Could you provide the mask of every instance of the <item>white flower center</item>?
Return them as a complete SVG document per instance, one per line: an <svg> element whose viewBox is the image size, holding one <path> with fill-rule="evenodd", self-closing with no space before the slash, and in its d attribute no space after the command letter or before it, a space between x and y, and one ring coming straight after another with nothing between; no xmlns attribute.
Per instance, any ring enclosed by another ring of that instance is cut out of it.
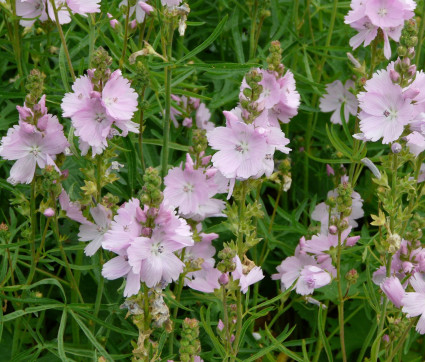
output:
<svg viewBox="0 0 425 362"><path fill-rule="evenodd" d="M157 244L153 244L151 248L151 253L157 256L160 254L162 254L164 251L164 246L163 246L159 243L155 243Z"/></svg>
<svg viewBox="0 0 425 362"><path fill-rule="evenodd" d="M118 100L118 98L116 97L112 98L106 98L104 101L104 103L108 106L112 105L112 104L117 102Z"/></svg>
<svg viewBox="0 0 425 362"><path fill-rule="evenodd" d="M271 92L271 90L267 88L264 88L263 93L264 98L268 98L270 96Z"/></svg>
<svg viewBox="0 0 425 362"><path fill-rule="evenodd" d="M184 185L183 190L183 191L187 193L191 193L193 191L194 187L194 185L188 183Z"/></svg>
<svg viewBox="0 0 425 362"><path fill-rule="evenodd" d="M386 8L380 8L378 11L378 15L381 17L385 17L387 15L388 11Z"/></svg>
<svg viewBox="0 0 425 362"><path fill-rule="evenodd" d="M96 113L95 118L95 120L99 123L100 123L106 119L106 117L105 113Z"/></svg>
<svg viewBox="0 0 425 362"><path fill-rule="evenodd" d="M249 146L247 142L243 141L241 141L239 145L236 145L235 150L241 153L244 153L248 151L249 150Z"/></svg>
<svg viewBox="0 0 425 362"><path fill-rule="evenodd" d="M398 116L398 112L396 110L388 109L390 110L385 110L383 114L387 119L389 121L393 121L397 120Z"/></svg>
<svg viewBox="0 0 425 362"><path fill-rule="evenodd" d="M30 153L32 153L36 158L38 155L41 151L38 145L33 145L30 151Z"/></svg>

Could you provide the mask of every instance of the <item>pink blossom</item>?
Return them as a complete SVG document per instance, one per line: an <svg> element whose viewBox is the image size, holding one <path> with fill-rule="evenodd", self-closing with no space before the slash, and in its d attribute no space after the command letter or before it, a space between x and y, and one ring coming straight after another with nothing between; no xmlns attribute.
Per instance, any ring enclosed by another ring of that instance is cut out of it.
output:
<svg viewBox="0 0 425 362"><path fill-rule="evenodd" d="M416 157L422 152L425 150L425 138L423 134L415 131L407 136L406 135L407 145L411 153L415 155Z"/></svg>
<svg viewBox="0 0 425 362"><path fill-rule="evenodd" d="M281 289L285 290L291 287L296 281L295 288L297 293L303 295L312 294L315 289L330 283L331 278L328 272L321 268L315 258L309 255L301 254L298 248L298 252L293 256L286 258L277 268L278 273L272 275L272 279L281 281Z"/></svg>
<svg viewBox="0 0 425 362"><path fill-rule="evenodd" d="M414 14L407 10L405 5L402 0L367 0L365 6L365 15L368 16L372 23L377 26L383 28L394 27L398 26L403 25L406 17L406 20L414 15ZM410 13L408 14L404 14L405 11Z"/></svg>
<svg viewBox="0 0 425 362"><path fill-rule="evenodd" d="M90 242L85 249L85 253L87 256L91 256L95 254L97 250L101 247L103 242L105 233L109 230L109 227L111 222L112 214L110 210L105 208L103 205L99 204L97 206L90 209L90 213L92 216L95 223L85 224L81 225L80 227L78 236L80 241Z"/></svg>
<svg viewBox="0 0 425 362"><path fill-rule="evenodd" d="M71 17L69 12L66 6L66 4L65 0L54 0L55 2L55 6L57 10L59 23L62 24L67 24L71 22ZM54 10L50 0L46 0L47 6L47 10L49 18L54 22L56 21L55 18Z"/></svg>
<svg viewBox="0 0 425 362"><path fill-rule="evenodd" d="M224 202L210 199L219 191L219 185L216 184L214 177L209 177L206 169L202 168L195 169L191 158L188 153L186 159L187 159L185 168L183 170L183 166L172 168L164 179L165 188L164 191L164 202L168 205L179 208L179 212L182 216L193 218L199 221L206 217L217 216L223 216L222 211L224 208Z"/></svg>
<svg viewBox="0 0 425 362"><path fill-rule="evenodd" d="M257 266L248 271L244 270L245 269L241 262L239 256L236 256L233 260L236 264L236 269L232 273L233 280L239 280L239 287L241 288L241 292L245 294L248 290L248 287L263 279L264 277L261 267Z"/></svg>
<svg viewBox="0 0 425 362"><path fill-rule="evenodd" d="M415 275L408 280L415 291L416 292L407 292L402 299L402 303L403 307L402 311L408 315L405 315L409 318L420 316L420 317L416 326L416 331L421 334L425 334L425 284L424 275L421 273L415 273Z"/></svg>
<svg viewBox="0 0 425 362"><path fill-rule="evenodd" d="M90 78L86 75L80 77L76 79L72 87L73 92L66 93L62 101L61 107L63 111L63 117L71 117L77 112L88 107L89 102L91 97L91 92L93 92L93 85Z"/></svg>
<svg viewBox="0 0 425 362"><path fill-rule="evenodd" d="M82 224L89 225L91 224L87 219L82 213L81 209L81 205L77 202L71 202L69 196L65 190L62 190L61 194L59 196L59 202L62 210L66 211L66 216L69 218Z"/></svg>
<svg viewBox="0 0 425 362"><path fill-rule="evenodd" d="M106 83L102 91L102 104L105 108L107 113L112 117L118 120L130 120L133 116L134 112L137 111L137 93L132 89L128 80L122 77L120 70L117 70L111 74L110 78Z"/></svg>
<svg viewBox="0 0 425 362"><path fill-rule="evenodd" d="M173 7L171 6L176 6L181 5L179 4L183 1L181 0L161 0L162 5L164 6Z"/></svg>
<svg viewBox="0 0 425 362"><path fill-rule="evenodd" d="M365 87L366 92L359 93L358 97L361 110L359 114L360 121L360 130L364 133L365 137L375 142L381 138L383 143L389 143L397 140L401 135L405 126L413 119L414 113L413 105L411 103L411 99L404 97L402 88L391 81L388 70L381 70L374 74L372 78L366 82Z"/></svg>
<svg viewBox="0 0 425 362"><path fill-rule="evenodd" d="M49 218L54 216L55 214L55 210L51 208L48 208L43 212L44 216L45 216Z"/></svg>
<svg viewBox="0 0 425 362"><path fill-rule="evenodd" d="M331 122L335 124L342 124L341 115L341 107L343 107L344 117L347 124L349 120L349 114L356 115L358 103L356 97L348 90L354 86L354 82L348 79L344 86L341 81L337 80L327 85L326 88L327 93L320 99L320 108L322 112L333 112L331 118Z"/></svg>
<svg viewBox="0 0 425 362"><path fill-rule="evenodd" d="M207 133L208 142L213 149L218 150L212 158L213 165L227 178L247 179L250 177L258 175L263 168L262 162L267 156L269 149L265 137L257 131L253 124L246 124L228 116L226 127L218 127L212 130Z"/></svg>
<svg viewBox="0 0 425 362"><path fill-rule="evenodd" d="M211 113L204 103L200 103L199 107L196 112L196 126L200 129L204 129L208 131L214 129L214 123L210 122L211 114Z"/></svg>
<svg viewBox="0 0 425 362"><path fill-rule="evenodd" d="M28 27L34 24L38 17L39 21L46 21L48 18L46 10L46 0L16 0L16 15L23 18L20 22L19 22L21 26ZM32 19L30 20L22 20L24 19Z"/></svg>
<svg viewBox="0 0 425 362"><path fill-rule="evenodd" d="M42 126L40 129L23 121L8 130L7 135L1 139L0 148L0 156L7 160L16 160L10 171L10 176L7 181L13 184L22 183L30 183L33 179L37 164L40 168L44 168L48 165L52 165L57 168L54 160L58 154L63 153L69 145L63 133L63 127L59 122L56 116L48 114L44 114L39 120L38 124ZM44 103L44 95L40 103Z"/></svg>
<svg viewBox="0 0 425 362"><path fill-rule="evenodd" d="M96 13L100 12L100 0L66 0L66 2L69 8L75 13L77 13L84 16L89 13Z"/></svg>
<svg viewBox="0 0 425 362"><path fill-rule="evenodd" d="M392 276L384 279L380 286L383 291L386 295L397 308L400 308L402 305L402 299L405 295L405 291L398 278L394 276Z"/></svg>

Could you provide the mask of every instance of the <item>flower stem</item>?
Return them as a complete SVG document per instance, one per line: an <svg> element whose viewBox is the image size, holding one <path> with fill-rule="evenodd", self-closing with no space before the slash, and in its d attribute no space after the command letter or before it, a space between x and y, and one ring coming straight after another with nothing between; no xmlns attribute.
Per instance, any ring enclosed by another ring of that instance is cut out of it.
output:
<svg viewBox="0 0 425 362"><path fill-rule="evenodd" d="M101 199L101 190L102 186L101 182L102 178L102 157L103 156L99 155L97 161L97 168L96 179L97 197L96 199L97 203L100 203Z"/></svg>
<svg viewBox="0 0 425 362"><path fill-rule="evenodd" d="M138 139L140 155L142 169L145 171L146 166L145 166L143 150L143 133L144 113L144 109L140 108L139 127L139 132ZM140 95L141 101L142 103L144 99L145 89L144 87Z"/></svg>
<svg viewBox="0 0 425 362"><path fill-rule="evenodd" d="M161 166L161 175L163 179L166 176L168 168L169 148L170 119L171 101L171 87L172 71L171 66L167 65L165 68L165 114L163 126L163 138ZM173 21L174 20L170 19L170 24L168 28L168 34L166 34L167 39L166 50L166 58L169 63L171 60L172 45L173 31Z"/></svg>
<svg viewBox="0 0 425 362"><path fill-rule="evenodd" d="M225 340L227 354L229 354L233 355L233 350L231 342L230 343L231 339L229 328L228 305L227 307L227 291L225 287L226 286L222 286L222 298L223 306L224 322L224 326L226 334L226 342Z"/></svg>
<svg viewBox="0 0 425 362"><path fill-rule="evenodd" d="M243 320L242 312L243 304L242 299L242 294L239 288L236 292L236 294L237 298L236 303L237 310L236 311L237 314L236 331L232 354L233 356L232 361L236 361L237 356L239 348L239 345L242 328L242 318Z"/></svg>
<svg viewBox="0 0 425 362"><path fill-rule="evenodd" d="M121 70L123 66L126 53L128 38L129 16L130 18L130 5L128 1L127 8L125 24L125 29L123 45L122 55L119 61L119 67Z"/></svg>
<svg viewBox="0 0 425 362"><path fill-rule="evenodd" d="M74 71L66 42L61 25L59 21L58 11L57 10L56 5L54 0L50 0L54 13L56 25L61 39L62 44L68 64L72 79L73 79L74 82L76 78Z"/></svg>
<svg viewBox="0 0 425 362"><path fill-rule="evenodd" d="M11 38L17 65L19 77L22 79L24 77L22 65L21 44L20 34L19 29L19 23L17 19L16 10L16 1L11 1L12 12L13 18L13 30L12 34L9 34ZM7 24L7 21L6 17L5 15L5 20Z"/></svg>
<svg viewBox="0 0 425 362"><path fill-rule="evenodd" d="M250 43L249 59L250 59L254 58L256 49L256 41L255 43L256 37L256 31L258 8L259 7L258 0L255 0L254 2L252 14L251 19Z"/></svg>
<svg viewBox="0 0 425 362"><path fill-rule="evenodd" d="M338 231L338 237L337 260L337 273L338 295L338 317L340 333L340 339L342 356L343 362L347 362L346 350L345 346L344 325L344 298L342 290L341 266L341 253L342 249L341 236L341 231Z"/></svg>

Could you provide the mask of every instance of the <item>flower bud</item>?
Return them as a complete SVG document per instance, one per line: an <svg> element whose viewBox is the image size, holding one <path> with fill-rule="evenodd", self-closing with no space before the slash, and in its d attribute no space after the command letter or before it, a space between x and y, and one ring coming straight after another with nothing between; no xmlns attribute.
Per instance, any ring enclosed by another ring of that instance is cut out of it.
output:
<svg viewBox="0 0 425 362"><path fill-rule="evenodd" d="M396 142L391 145L391 149L394 154L398 154L402 150L402 146L398 143Z"/></svg>
<svg viewBox="0 0 425 362"><path fill-rule="evenodd" d="M349 284L354 284L356 283L359 276L357 271L355 269L351 269L346 273L345 278Z"/></svg>
<svg viewBox="0 0 425 362"><path fill-rule="evenodd" d="M332 225L330 226L329 227L329 233L333 235L336 235L338 231L338 230L337 226L333 225Z"/></svg>
<svg viewBox="0 0 425 362"><path fill-rule="evenodd" d="M227 285L229 281L229 277L227 273L222 273L219 278L219 281L220 285Z"/></svg>
<svg viewBox="0 0 425 362"><path fill-rule="evenodd" d="M139 1L138 4L143 11L148 15L155 9L150 5L143 1Z"/></svg>
<svg viewBox="0 0 425 362"><path fill-rule="evenodd" d="M45 216L49 218L54 216L55 215L55 211L51 208L48 208L43 212L44 216Z"/></svg>
<svg viewBox="0 0 425 362"><path fill-rule="evenodd" d="M409 77L413 77L416 73L416 71L417 69L415 64L411 65L408 69L407 73Z"/></svg>
<svg viewBox="0 0 425 362"><path fill-rule="evenodd" d="M400 75L396 70L392 69L390 71L390 78L393 83L398 84L398 83L400 80Z"/></svg>

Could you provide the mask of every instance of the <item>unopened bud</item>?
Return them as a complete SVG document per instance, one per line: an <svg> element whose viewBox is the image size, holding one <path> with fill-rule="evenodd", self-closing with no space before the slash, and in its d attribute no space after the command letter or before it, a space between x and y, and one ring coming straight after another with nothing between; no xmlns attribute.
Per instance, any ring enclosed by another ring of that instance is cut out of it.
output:
<svg viewBox="0 0 425 362"><path fill-rule="evenodd" d="M396 71L393 69L391 69L390 72L390 78L393 83L397 84L400 80L400 74Z"/></svg>
<svg viewBox="0 0 425 362"><path fill-rule="evenodd" d="M49 218L54 216L55 215L55 211L51 208L48 208L43 212L44 216L45 216Z"/></svg>
<svg viewBox="0 0 425 362"><path fill-rule="evenodd" d="M336 235L338 231L338 230L337 226L333 225L332 225L330 226L329 227L329 233L333 235Z"/></svg>
<svg viewBox="0 0 425 362"><path fill-rule="evenodd" d="M360 63L352 54L348 52L347 55L348 58L351 63L353 64L354 68L361 68L361 64Z"/></svg>
<svg viewBox="0 0 425 362"><path fill-rule="evenodd" d="M349 284L354 284L356 283L359 276L357 271L355 269L351 269L346 273L345 278Z"/></svg>
<svg viewBox="0 0 425 362"><path fill-rule="evenodd" d="M396 142L391 145L391 149L394 154L398 154L400 151L401 153L402 147L399 143Z"/></svg>
<svg viewBox="0 0 425 362"><path fill-rule="evenodd" d="M220 285L227 285L229 281L229 277L227 273L222 273L219 278L219 281Z"/></svg>

